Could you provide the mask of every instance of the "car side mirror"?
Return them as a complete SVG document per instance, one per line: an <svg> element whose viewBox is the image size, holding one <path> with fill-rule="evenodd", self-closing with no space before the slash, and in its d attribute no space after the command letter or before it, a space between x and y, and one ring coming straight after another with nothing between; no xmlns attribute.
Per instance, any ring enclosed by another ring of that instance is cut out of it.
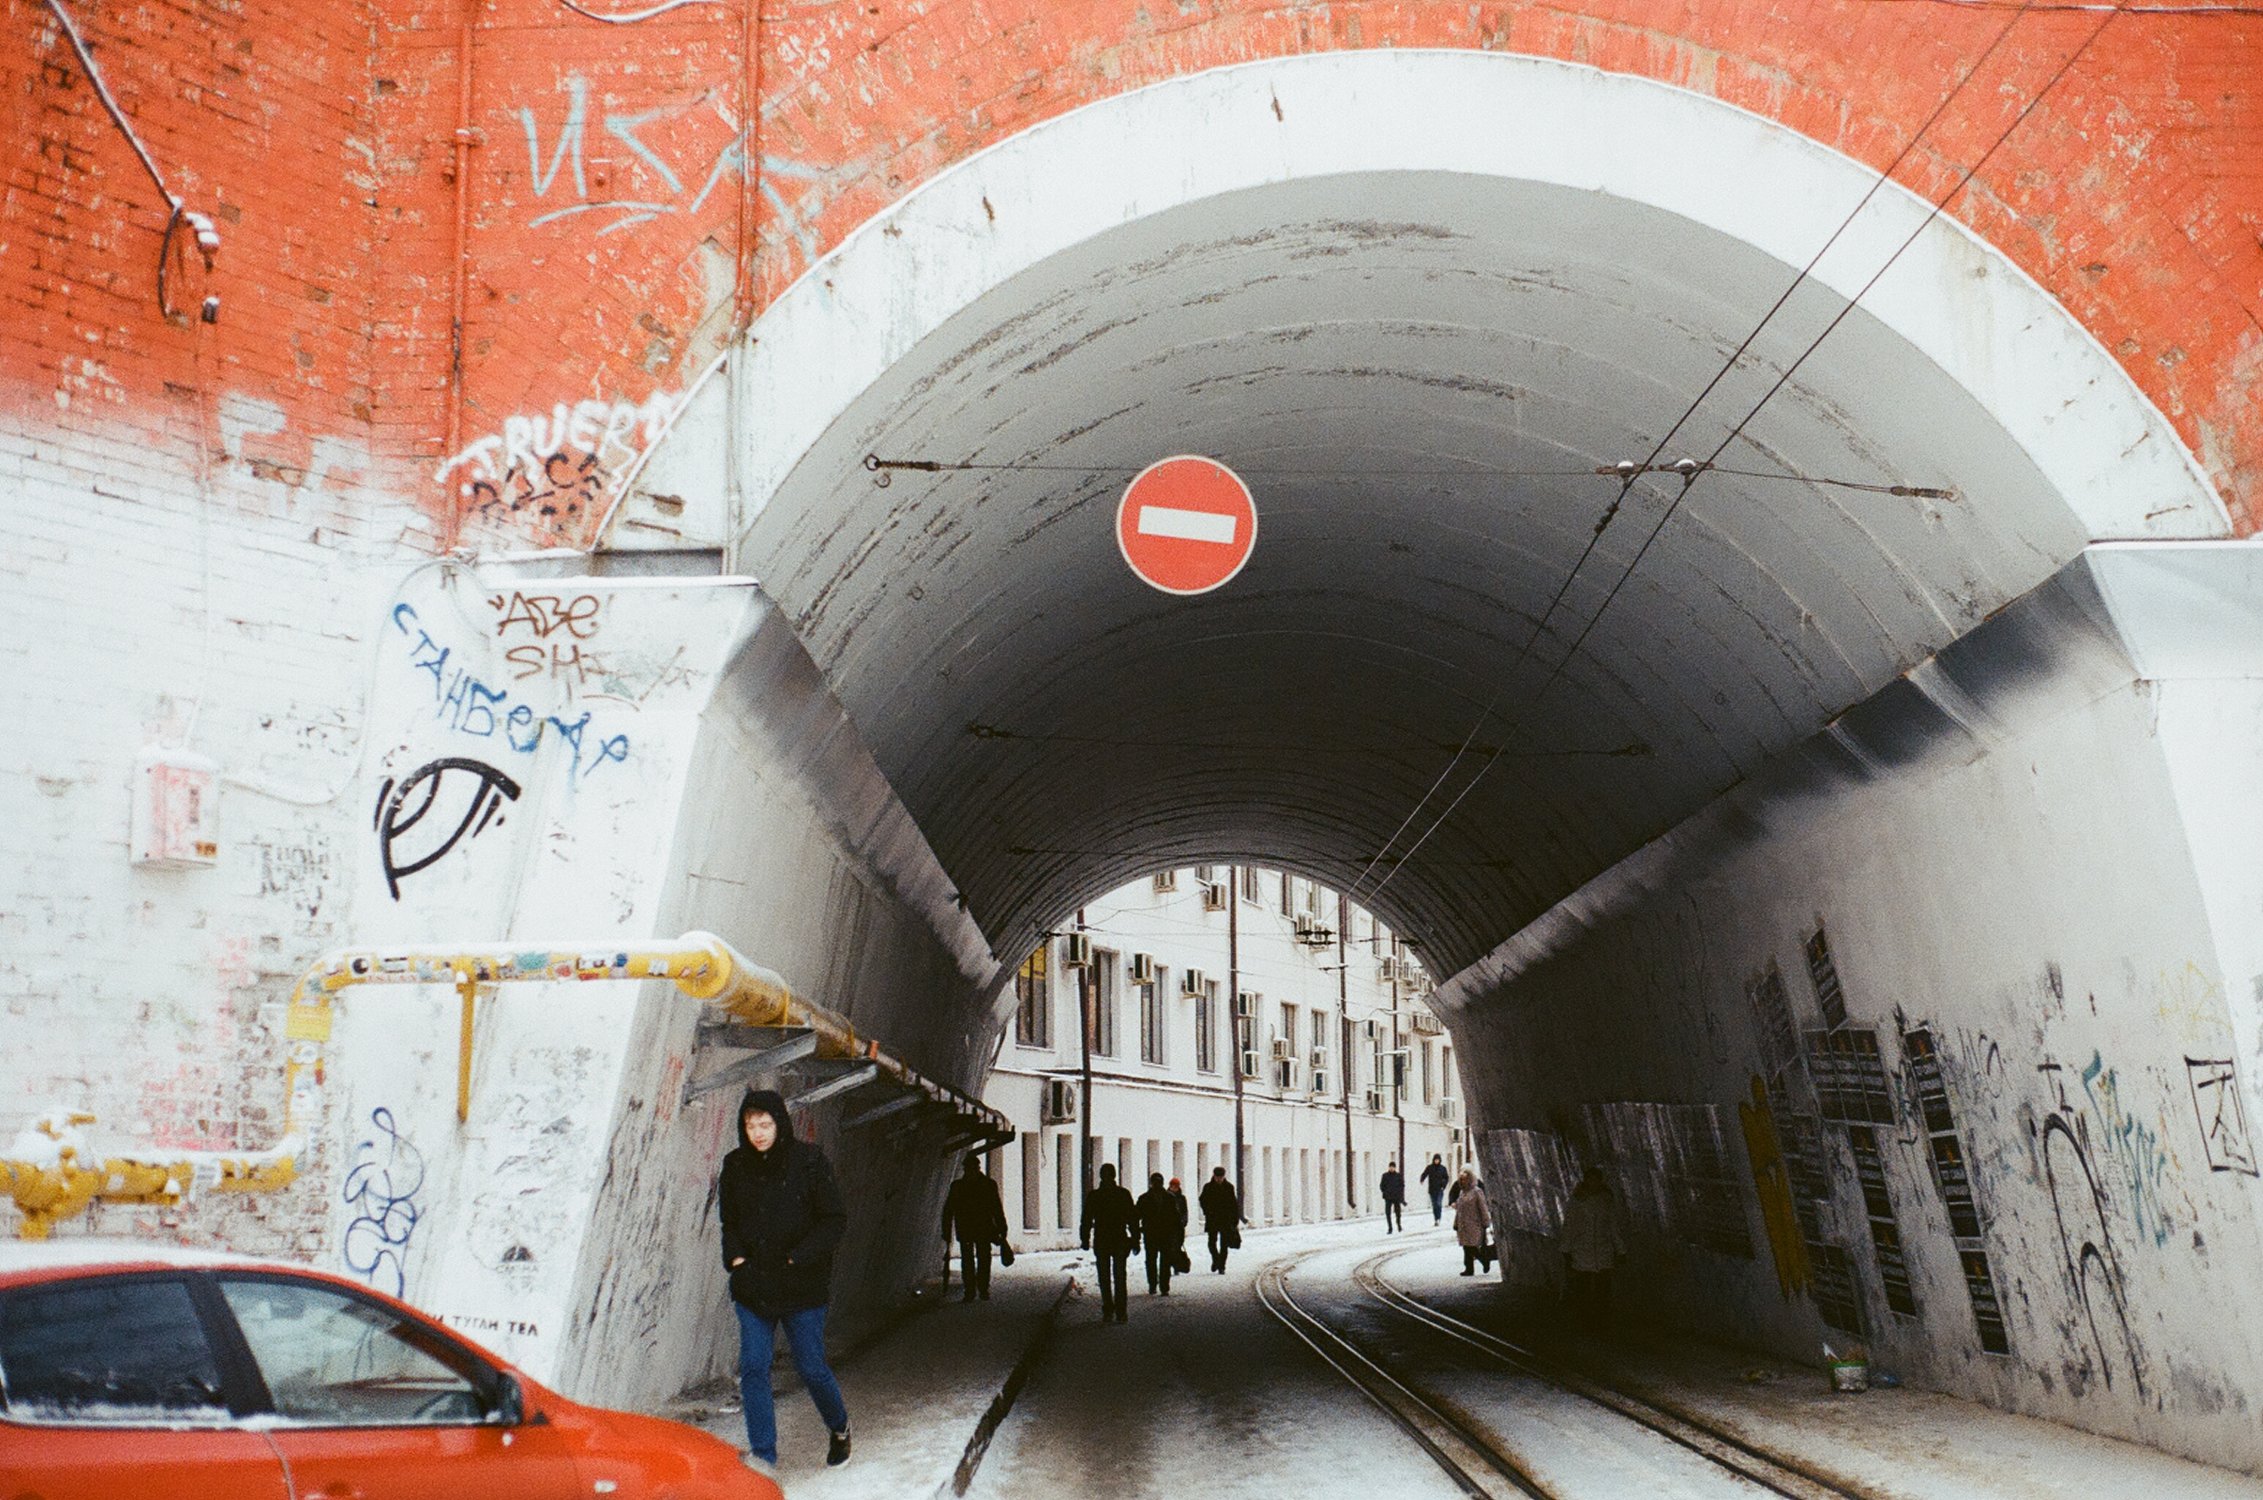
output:
<svg viewBox="0 0 2263 1500"><path fill-rule="evenodd" d="M525 1419L525 1404L523 1388L515 1375L505 1372L500 1374L490 1421L494 1424L509 1427L521 1425Z"/></svg>

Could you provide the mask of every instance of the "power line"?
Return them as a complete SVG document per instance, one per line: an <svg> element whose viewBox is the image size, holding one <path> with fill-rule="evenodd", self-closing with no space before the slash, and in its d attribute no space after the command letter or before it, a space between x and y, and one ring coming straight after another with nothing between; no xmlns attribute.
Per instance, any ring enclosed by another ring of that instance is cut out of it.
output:
<svg viewBox="0 0 2263 1500"><path fill-rule="evenodd" d="M1708 460L1717 459L1859 304L1867 294L1925 230L1929 228L2096 41L2116 13L2110 10L2018 113L1854 295L1725 436ZM1704 470L1693 469L1573 642L1528 701L1527 711L1539 702L1584 644ZM1480 768L1371 895L1376 894L1406 867L1407 860L1441 826L1492 766L1490 761ZM2000 43L2020 18L2017 13L1996 40Z"/></svg>
<svg viewBox="0 0 2263 1500"><path fill-rule="evenodd" d="M1430 468L1371 469L1236 467L1235 473L1254 478L1318 478L1348 480L1389 480L1419 478L1505 479L1610 477L1624 480L1650 473L1687 473L1696 459L1659 464L1655 450L1649 462L1625 461L1572 469ZM876 476L875 485L886 488L894 472L1060 473L1090 476L1140 473L1147 465L1075 464L886 458L868 452L862 465ZM1951 500L1962 499L1959 491L1948 487L1909 485L1801 474L1789 471L1727 468L1707 462L1704 467L1742 478L1789 482L1893 496Z"/></svg>
<svg viewBox="0 0 2263 1500"><path fill-rule="evenodd" d="M1619 492L1602 513L1585 545L1470 730L1469 742L1496 709L1569 590L1642 475L1651 472L1670 441L1695 414L1842 237L2011 34L2020 17L2015 13L1930 113L1848 213L1659 440L1643 463L1624 476ZM1350 893L1356 897L1373 871L1446 782L1463 757L1457 753L1355 879ZM1488 761L1417 841L1417 847L1429 837L1491 766ZM1698 471L1686 459L1674 467L1684 473L1684 494ZM1378 891L1405 866L1403 857L1374 889Z"/></svg>

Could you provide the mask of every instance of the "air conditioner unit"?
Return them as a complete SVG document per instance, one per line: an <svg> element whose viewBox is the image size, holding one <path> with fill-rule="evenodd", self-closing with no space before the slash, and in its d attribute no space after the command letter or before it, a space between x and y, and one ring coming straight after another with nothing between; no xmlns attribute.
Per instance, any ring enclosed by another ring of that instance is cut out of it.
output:
<svg viewBox="0 0 2263 1500"><path fill-rule="evenodd" d="M1443 1033L1442 1022L1432 1013L1426 1010L1417 1009L1409 1012L1411 1029L1417 1033L1428 1035L1438 1035Z"/></svg>
<svg viewBox="0 0 2263 1500"><path fill-rule="evenodd" d="M1254 1018L1262 995L1254 991L1238 991L1234 998L1234 1010L1237 1018Z"/></svg>
<svg viewBox="0 0 2263 1500"><path fill-rule="evenodd" d="M1203 885L1201 895L1202 906L1205 911L1223 911L1229 908L1231 898L1226 886L1222 883L1210 882Z"/></svg>
<svg viewBox="0 0 2263 1500"><path fill-rule="evenodd" d="M1382 1023L1378 1020L1370 1018L1363 1022L1363 1036L1370 1042L1379 1041L1385 1032Z"/></svg>
<svg viewBox="0 0 2263 1500"><path fill-rule="evenodd" d="M1316 1066L1310 1076L1310 1092L1316 1095L1326 1095L1329 1091L1329 1080L1327 1075Z"/></svg>
<svg viewBox="0 0 2263 1500"><path fill-rule="evenodd" d="M1182 971L1182 994L1189 997L1197 997L1204 993L1207 980L1206 976L1202 970L1190 968Z"/></svg>
<svg viewBox="0 0 2263 1500"><path fill-rule="evenodd" d="M1145 953L1133 953L1130 959L1130 982L1135 985L1153 984L1156 976L1156 965L1153 956Z"/></svg>
<svg viewBox="0 0 2263 1500"><path fill-rule="evenodd" d="M1310 928L1299 934L1298 941L1308 946L1316 948L1325 948L1334 944L1336 940L1336 935L1333 929L1314 919Z"/></svg>
<svg viewBox="0 0 2263 1500"><path fill-rule="evenodd" d="M1401 963L1395 956L1386 955L1378 960L1377 978L1382 982L1392 982L1401 978Z"/></svg>
<svg viewBox="0 0 2263 1500"><path fill-rule="evenodd" d="M1315 1046L1309 1053L1309 1065L1315 1069L1325 1068L1327 1062L1327 1048Z"/></svg>
<svg viewBox="0 0 2263 1500"><path fill-rule="evenodd" d="M1177 887L1177 870L1167 870L1157 873L1153 878L1153 887L1156 892L1168 892L1175 891Z"/></svg>
<svg viewBox="0 0 2263 1500"><path fill-rule="evenodd" d="M1061 961L1064 968L1089 968L1093 959L1089 936L1081 933L1070 933L1061 937Z"/></svg>
<svg viewBox="0 0 2263 1500"><path fill-rule="evenodd" d="M1241 1065L1242 1075L1246 1078L1256 1078L1261 1074L1263 1060L1261 1054L1255 1050L1244 1050L1241 1054Z"/></svg>
<svg viewBox="0 0 2263 1500"><path fill-rule="evenodd" d="M1364 1094L1364 1108L1371 1113L1381 1113L1385 1108L1385 1097L1383 1091L1379 1088L1370 1088Z"/></svg>
<svg viewBox="0 0 2263 1500"><path fill-rule="evenodd" d="M1310 913L1300 912L1295 915L1294 922L1295 932L1300 939L1309 937L1316 925L1316 920Z"/></svg>
<svg viewBox="0 0 2263 1500"><path fill-rule="evenodd" d="M1071 1122L1076 1119L1078 1097L1076 1081L1067 1079L1048 1079L1044 1081L1041 1107L1041 1123L1051 1125Z"/></svg>
<svg viewBox="0 0 2263 1500"><path fill-rule="evenodd" d="M1436 1100L1437 1115L1440 1122L1446 1124L1456 1124L1459 1119L1459 1101L1457 1097L1447 1096Z"/></svg>
<svg viewBox="0 0 2263 1500"><path fill-rule="evenodd" d="M1273 1037L1271 1041L1271 1055L1277 1061L1293 1061L1295 1056L1294 1042L1285 1037Z"/></svg>

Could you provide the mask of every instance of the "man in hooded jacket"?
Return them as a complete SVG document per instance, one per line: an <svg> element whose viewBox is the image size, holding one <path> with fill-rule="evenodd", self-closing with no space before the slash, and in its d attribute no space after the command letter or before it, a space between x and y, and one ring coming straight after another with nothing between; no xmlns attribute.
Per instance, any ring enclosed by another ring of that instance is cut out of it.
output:
<svg viewBox="0 0 2263 1500"><path fill-rule="evenodd" d="M723 1259L741 1331L740 1385L750 1451L765 1463L776 1463L776 1431L770 1379L777 1334L783 1328L793 1362L831 1435L827 1464L845 1463L850 1451L849 1421L839 1387L826 1358L825 1324L833 1257L846 1225L845 1207L829 1163L819 1148L794 1138L783 1097L774 1091L754 1090L744 1095L739 1114L742 1144L727 1154L722 1165L718 1193Z"/></svg>

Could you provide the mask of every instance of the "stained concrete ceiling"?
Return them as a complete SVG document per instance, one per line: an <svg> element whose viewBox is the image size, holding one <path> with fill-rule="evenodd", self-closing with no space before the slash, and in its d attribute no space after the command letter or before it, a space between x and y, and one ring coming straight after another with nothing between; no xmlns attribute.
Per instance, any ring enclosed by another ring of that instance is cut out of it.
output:
<svg viewBox="0 0 2263 1500"><path fill-rule="evenodd" d="M1955 489L1948 502L1714 473L1701 478L1598 622L1605 597L1681 485L1670 475L1641 480L1535 640L1533 631L1620 487L1591 469L1647 454L1793 277L1793 269L1722 233L1597 192L1439 172L1323 177L1209 198L1090 239L1000 286L919 343L806 454L751 527L741 558L782 604L985 930L1008 952L1083 899L1146 870L1216 858L1262 858L1359 894L1449 974L2055 569L2083 546L2086 533L2026 455L1960 385L1865 312L1849 316L1722 457L1723 465L1802 476ZM1178 452L1209 453L1245 473L1262 518L1254 559L1227 588L1191 600L1149 591L1129 574L1112 540L1115 502L1131 471ZM1663 455L1706 455L1844 302L1812 284L1796 296ZM1004 467L899 473L878 487L866 455Z"/></svg>

